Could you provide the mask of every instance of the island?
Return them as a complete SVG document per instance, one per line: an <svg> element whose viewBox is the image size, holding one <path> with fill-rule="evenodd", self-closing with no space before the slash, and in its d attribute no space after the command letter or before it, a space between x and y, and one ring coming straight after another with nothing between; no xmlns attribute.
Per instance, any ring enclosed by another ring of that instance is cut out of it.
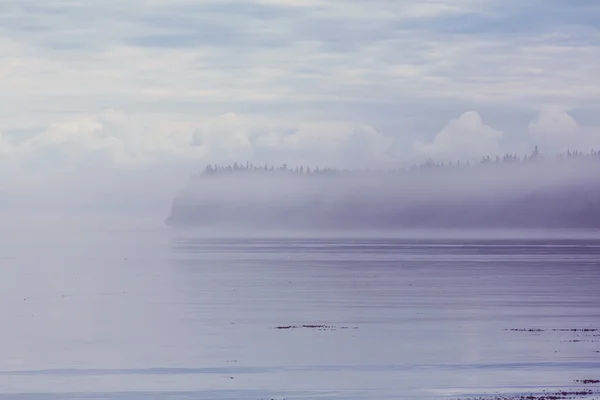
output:
<svg viewBox="0 0 600 400"><path fill-rule="evenodd" d="M187 186L176 195L166 222L171 227L228 227L306 229L451 228L600 228L600 152L594 151L587 153L569 151L550 158L541 157L537 148L531 154L524 157L508 154L501 157L484 157L478 162L435 163L431 160L412 167L382 170L349 170L345 169L255 165L249 162L224 166L208 165L202 173L192 176Z"/></svg>

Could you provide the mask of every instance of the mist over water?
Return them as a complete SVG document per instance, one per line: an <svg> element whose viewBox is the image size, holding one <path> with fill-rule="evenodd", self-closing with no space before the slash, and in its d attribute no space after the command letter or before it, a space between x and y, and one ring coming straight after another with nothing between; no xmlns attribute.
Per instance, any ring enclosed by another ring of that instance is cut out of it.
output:
<svg viewBox="0 0 600 400"><path fill-rule="evenodd" d="M176 197L167 223L174 226L240 226L260 228L464 228L600 228L600 175L597 171L600 162L595 158L546 160L523 163L491 163L469 167L455 167L432 168L416 171L369 171L362 172L332 171L305 173L287 169L269 170L236 169L204 174L192 180Z"/></svg>

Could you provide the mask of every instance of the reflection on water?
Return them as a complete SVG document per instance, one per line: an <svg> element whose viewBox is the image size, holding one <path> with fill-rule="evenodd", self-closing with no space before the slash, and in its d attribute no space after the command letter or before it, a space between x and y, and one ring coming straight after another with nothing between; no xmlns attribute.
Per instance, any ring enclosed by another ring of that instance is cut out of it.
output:
<svg viewBox="0 0 600 400"><path fill-rule="evenodd" d="M0 391L6 399L196 399L327 398L346 399L459 397L478 394L578 387L574 380L600 377L600 331L564 331L555 329L600 328L600 239L591 238L459 238L362 237L228 238L217 239L164 231L125 231L81 232L59 237L4 237L4 261L0 276L0 296L3 319L0 335ZM328 325L327 330L301 325ZM295 325L298 329L275 329Z"/></svg>

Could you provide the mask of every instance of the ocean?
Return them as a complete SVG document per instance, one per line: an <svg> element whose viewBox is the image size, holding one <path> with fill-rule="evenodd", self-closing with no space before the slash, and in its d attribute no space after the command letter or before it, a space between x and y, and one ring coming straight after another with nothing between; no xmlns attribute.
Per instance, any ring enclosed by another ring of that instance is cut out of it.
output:
<svg viewBox="0 0 600 400"><path fill-rule="evenodd" d="M327 232L206 232L173 230L163 226L67 225L48 223L40 227L30 224L21 229L4 227L0 236L2 246L0 276L0 399L386 399L462 399L499 394L508 396L546 391L600 389L577 381L600 378L600 291L600 233L596 231L478 231Z"/></svg>

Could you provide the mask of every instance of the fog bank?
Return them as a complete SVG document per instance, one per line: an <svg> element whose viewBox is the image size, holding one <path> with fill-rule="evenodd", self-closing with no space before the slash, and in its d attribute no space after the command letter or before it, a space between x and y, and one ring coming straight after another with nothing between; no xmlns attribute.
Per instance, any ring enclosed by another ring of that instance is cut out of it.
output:
<svg viewBox="0 0 600 400"><path fill-rule="evenodd" d="M167 223L172 226L269 228L324 229L436 228L600 228L600 156L588 156L548 160L536 159L523 162L486 162L472 166L428 166L410 171L321 171L317 173L285 168L273 169L239 167L219 170L209 169L194 179L176 196Z"/></svg>

